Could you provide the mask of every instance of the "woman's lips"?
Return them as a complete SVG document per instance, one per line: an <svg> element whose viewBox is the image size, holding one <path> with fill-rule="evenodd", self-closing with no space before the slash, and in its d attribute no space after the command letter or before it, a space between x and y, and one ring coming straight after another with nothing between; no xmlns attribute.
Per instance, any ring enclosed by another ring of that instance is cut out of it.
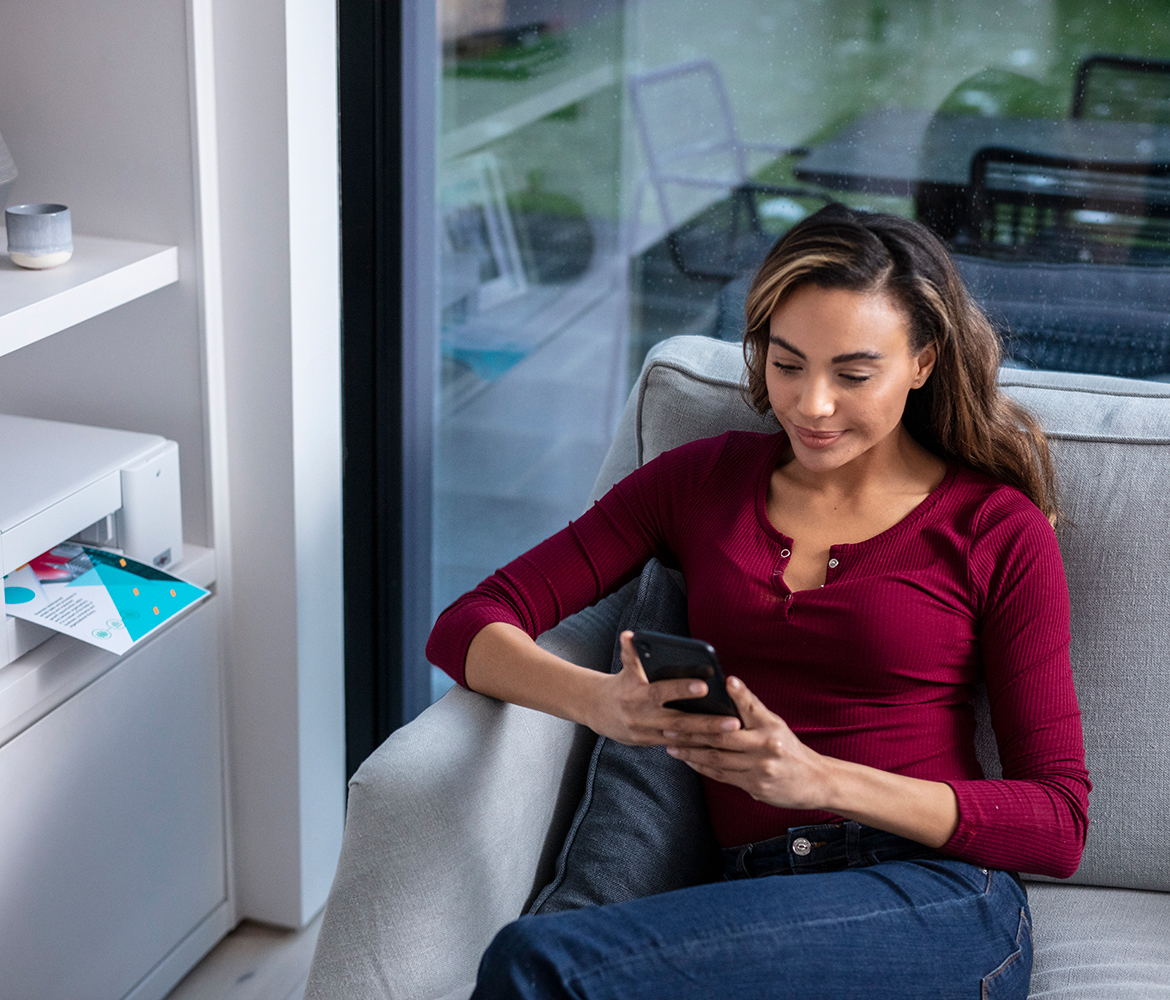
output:
<svg viewBox="0 0 1170 1000"><path fill-rule="evenodd" d="M794 429L802 444L806 447L814 450L827 448L841 438L845 432L837 431L815 430L796 426Z"/></svg>

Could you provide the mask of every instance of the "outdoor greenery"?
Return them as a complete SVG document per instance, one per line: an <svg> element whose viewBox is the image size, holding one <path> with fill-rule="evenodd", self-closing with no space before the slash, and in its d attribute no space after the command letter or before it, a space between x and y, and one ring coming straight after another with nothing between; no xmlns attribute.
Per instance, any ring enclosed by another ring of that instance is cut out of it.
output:
<svg viewBox="0 0 1170 1000"><path fill-rule="evenodd" d="M579 273L590 252L615 253L632 206L640 149L622 81L630 71L703 57L712 58L723 73L738 126L746 139L808 147L827 139L866 113L887 106L963 115L1063 119L1070 115L1076 73L1083 59L1097 53L1170 60L1170 0L875 0L641 0L636 4L599 4L595 17L580 6L573 25L546 24L448 46L444 66L442 131L459 128L480 115L524 101L602 66L612 67L616 81L497 139L486 147L498 157L531 280L555 280ZM672 275L668 248L659 244L634 261L634 343L650 343L661 334L711 314L714 288ZM799 198L775 202L760 214L764 230L776 236L819 201ZM793 186L799 154L754 163L754 180ZM832 191L833 196L856 206L913 215L913 199ZM563 260L540 272L532 252L557 240L558 227L565 231ZM719 203L705 207L687 225L701 226L727 209ZM648 198L644 224L653 226L654 200ZM583 220L593 229L591 247Z"/></svg>

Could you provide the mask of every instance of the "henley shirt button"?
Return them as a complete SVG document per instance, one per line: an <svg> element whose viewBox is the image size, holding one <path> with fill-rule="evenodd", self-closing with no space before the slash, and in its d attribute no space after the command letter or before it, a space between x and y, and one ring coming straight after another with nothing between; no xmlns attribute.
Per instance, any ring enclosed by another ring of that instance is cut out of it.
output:
<svg viewBox="0 0 1170 1000"><path fill-rule="evenodd" d="M791 554L790 550L787 547L781 550L780 554L782 558L788 558Z"/></svg>
<svg viewBox="0 0 1170 1000"><path fill-rule="evenodd" d="M831 558L828 562L828 567L832 569L837 567L839 565L839 561L835 558Z"/></svg>
<svg viewBox="0 0 1170 1000"><path fill-rule="evenodd" d="M807 855L811 852L812 846L810 841L803 837L797 837L792 844L792 852L802 857Z"/></svg>

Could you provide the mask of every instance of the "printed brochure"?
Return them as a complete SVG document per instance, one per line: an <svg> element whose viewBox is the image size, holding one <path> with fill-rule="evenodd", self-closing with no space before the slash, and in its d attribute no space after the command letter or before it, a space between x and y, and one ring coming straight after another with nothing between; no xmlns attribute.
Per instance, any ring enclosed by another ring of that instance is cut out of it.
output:
<svg viewBox="0 0 1170 1000"><path fill-rule="evenodd" d="M42 625L120 655L175 615L208 596L209 592L152 567L112 552L64 542L4 577L5 612L10 615Z"/></svg>

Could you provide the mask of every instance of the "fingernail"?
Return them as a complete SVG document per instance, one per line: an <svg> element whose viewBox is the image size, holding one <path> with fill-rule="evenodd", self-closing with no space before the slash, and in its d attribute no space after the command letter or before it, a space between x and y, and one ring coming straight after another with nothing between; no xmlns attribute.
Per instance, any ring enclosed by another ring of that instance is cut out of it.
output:
<svg viewBox="0 0 1170 1000"><path fill-rule="evenodd" d="M690 693L695 694L701 694L703 691L703 683L698 682L690 684L689 689Z"/></svg>
<svg viewBox="0 0 1170 1000"><path fill-rule="evenodd" d="M721 729L725 731L730 731L738 727L736 720L730 718L721 723Z"/></svg>
<svg viewBox="0 0 1170 1000"><path fill-rule="evenodd" d="M678 735L676 731L664 731L663 733L664 737L669 738L674 738Z"/></svg>
<svg viewBox="0 0 1170 1000"><path fill-rule="evenodd" d="M678 757L680 752L678 748L672 747L667 747L667 753L673 757Z"/></svg>
<svg viewBox="0 0 1170 1000"><path fill-rule="evenodd" d="M728 679L727 684L729 688L737 690L741 687L741 683L738 678L733 677Z"/></svg>

